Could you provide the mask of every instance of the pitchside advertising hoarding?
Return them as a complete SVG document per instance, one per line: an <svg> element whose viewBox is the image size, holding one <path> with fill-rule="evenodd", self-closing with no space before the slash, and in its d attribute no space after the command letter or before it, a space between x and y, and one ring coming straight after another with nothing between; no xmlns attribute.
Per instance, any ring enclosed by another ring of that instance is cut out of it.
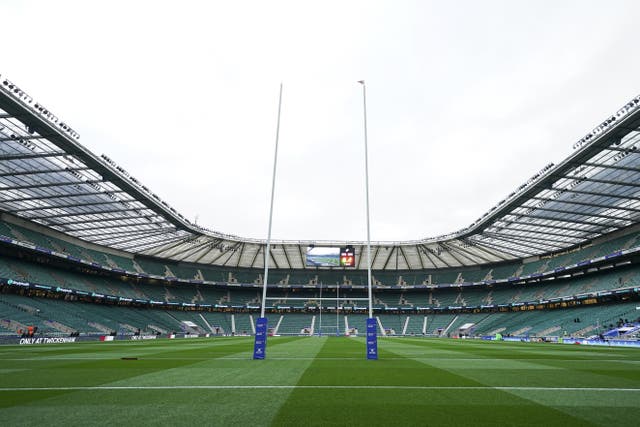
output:
<svg viewBox="0 0 640 427"><path fill-rule="evenodd" d="M256 330L253 359L264 359L266 351L267 327L267 318L263 317L259 317L256 322Z"/></svg>
<svg viewBox="0 0 640 427"><path fill-rule="evenodd" d="M367 318L366 324L367 334L367 359L374 360L378 360L377 343L377 322L376 318Z"/></svg>

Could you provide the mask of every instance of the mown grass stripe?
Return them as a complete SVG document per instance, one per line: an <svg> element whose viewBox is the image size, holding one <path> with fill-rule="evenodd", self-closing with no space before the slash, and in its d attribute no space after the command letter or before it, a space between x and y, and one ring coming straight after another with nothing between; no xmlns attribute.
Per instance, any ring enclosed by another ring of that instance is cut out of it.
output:
<svg viewBox="0 0 640 427"><path fill-rule="evenodd" d="M354 389L385 390L464 390L535 391L557 391L570 392L574 391L605 392L640 392L640 389L630 388L579 387L526 387L510 386L506 387L500 386L493 387L489 386L430 386L358 385L168 385L166 386L79 386L43 387L6 387L0 388L0 392L7 391L56 391L125 390L174 390L209 389L213 390L224 389L240 390L245 389L341 389L349 390Z"/></svg>
<svg viewBox="0 0 640 427"><path fill-rule="evenodd" d="M454 347L458 343L453 343L450 349L436 349L426 345L421 352L411 343L379 341L379 361L365 360L365 346L363 341L334 339L328 342L302 377L274 420L276 425L302 425L311 426L344 425L521 425L524 419L531 425L542 425L549 417L564 425L578 425L580 420L542 404L537 403L523 397L513 397L514 391L502 390L443 369L420 362L404 355L406 351L426 358L430 355L442 358L461 355ZM340 355L348 356L359 355L357 359L336 363L321 358ZM601 396L617 395L621 392L600 392ZM575 396L581 393L565 391L563 395ZM546 391L518 391L524 394Z"/></svg>

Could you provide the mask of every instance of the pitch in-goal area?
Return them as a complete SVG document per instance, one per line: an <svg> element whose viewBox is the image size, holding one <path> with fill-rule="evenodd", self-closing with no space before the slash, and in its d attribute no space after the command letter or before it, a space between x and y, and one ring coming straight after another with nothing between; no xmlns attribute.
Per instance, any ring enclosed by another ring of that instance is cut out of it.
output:
<svg viewBox="0 0 640 427"><path fill-rule="evenodd" d="M382 338L379 344L379 361L365 360L363 338L329 337L270 337L265 360L252 360L253 337L238 337L175 341L90 343L0 347L0 421L4 426L49 425L240 425L244 426L279 425L385 425L501 425L570 425L635 426L640 418L640 349L591 347L538 343L511 343L411 338Z"/></svg>

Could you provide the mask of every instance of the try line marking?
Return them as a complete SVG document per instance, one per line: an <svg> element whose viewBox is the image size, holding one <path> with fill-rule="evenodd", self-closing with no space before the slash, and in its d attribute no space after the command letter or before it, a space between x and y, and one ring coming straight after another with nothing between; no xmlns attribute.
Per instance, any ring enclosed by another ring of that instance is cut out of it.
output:
<svg viewBox="0 0 640 427"><path fill-rule="evenodd" d="M96 386L42 387L1 387L0 391L7 391L11 392L20 391L105 391L144 390L238 390L281 389L324 389L337 390L344 389L349 390L353 389L384 390L388 389L397 390L486 390L513 391L550 391L573 392L585 391L590 392L640 392L640 388L564 387L528 387L508 386L504 387L478 386L404 386L382 385L378 386L372 385L174 385L172 386Z"/></svg>

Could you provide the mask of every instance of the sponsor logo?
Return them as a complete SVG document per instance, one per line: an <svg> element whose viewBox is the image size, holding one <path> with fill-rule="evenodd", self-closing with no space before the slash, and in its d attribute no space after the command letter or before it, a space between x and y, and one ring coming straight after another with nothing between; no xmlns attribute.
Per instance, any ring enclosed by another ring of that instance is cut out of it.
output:
<svg viewBox="0 0 640 427"><path fill-rule="evenodd" d="M133 335L135 336L131 336L131 340L148 340L157 339L157 336L155 335L138 335L140 336Z"/></svg>
<svg viewBox="0 0 640 427"><path fill-rule="evenodd" d="M7 282L8 285L11 285L24 287L28 287L30 286L29 283L25 282L17 281L10 279Z"/></svg>
<svg viewBox="0 0 640 427"><path fill-rule="evenodd" d="M40 337L36 338L21 338L19 344L22 345L49 344L70 343L76 342L76 337Z"/></svg>

